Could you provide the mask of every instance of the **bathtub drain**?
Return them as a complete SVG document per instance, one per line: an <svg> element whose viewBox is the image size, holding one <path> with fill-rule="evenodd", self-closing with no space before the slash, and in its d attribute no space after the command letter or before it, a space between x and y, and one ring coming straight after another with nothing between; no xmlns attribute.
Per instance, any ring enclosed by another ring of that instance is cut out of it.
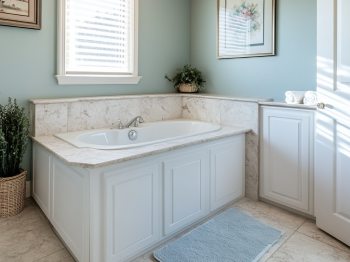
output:
<svg viewBox="0 0 350 262"><path fill-rule="evenodd" d="M136 130L130 130L128 134L128 136L131 141L135 141L136 140L138 135Z"/></svg>

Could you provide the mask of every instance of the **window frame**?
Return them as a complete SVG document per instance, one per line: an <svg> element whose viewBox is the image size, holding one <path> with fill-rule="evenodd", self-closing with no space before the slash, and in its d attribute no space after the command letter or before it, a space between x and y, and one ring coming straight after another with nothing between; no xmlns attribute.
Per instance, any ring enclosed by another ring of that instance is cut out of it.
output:
<svg viewBox="0 0 350 262"><path fill-rule="evenodd" d="M142 77L138 75L138 29L139 25L138 21L139 17L139 0L134 0L134 15L133 54L133 64L132 66L133 70L133 74L112 74L107 72L104 74L67 74L65 67L65 23L66 19L65 15L66 11L66 0L58 0L57 3L58 14L57 27L57 73L56 78L59 85L81 85L124 84L138 84Z"/></svg>

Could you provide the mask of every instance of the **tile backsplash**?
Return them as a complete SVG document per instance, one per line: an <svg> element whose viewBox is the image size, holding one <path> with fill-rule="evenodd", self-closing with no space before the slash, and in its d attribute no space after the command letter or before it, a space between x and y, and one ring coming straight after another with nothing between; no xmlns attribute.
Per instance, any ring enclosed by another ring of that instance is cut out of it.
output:
<svg viewBox="0 0 350 262"><path fill-rule="evenodd" d="M135 96L134 98L129 96L128 98L120 97L102 98L101 100L81 99L78 101L63 100L59 103L53 103L49 100L36 100L31 107L34 121L32 135L35 136L47 136L59 133L85 130L103 128L110 128L117 125L120 120L124 125L135 116L141 115L146 122L166 120L181 118L182 114L182 98L178 96L157 96Z"/></svg>

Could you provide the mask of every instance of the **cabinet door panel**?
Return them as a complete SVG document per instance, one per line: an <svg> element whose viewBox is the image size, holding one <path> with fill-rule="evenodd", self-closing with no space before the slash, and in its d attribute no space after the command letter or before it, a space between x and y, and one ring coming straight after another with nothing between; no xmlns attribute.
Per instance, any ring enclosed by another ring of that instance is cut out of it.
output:
<svg viewBox="0 0 350 262"><path fill-rule="evenodd" d="M50 211L50 181L51 157L49 153L41 147L34 143L33 150L33 196L36 201L46 216L49 217Z"/></svg>
<svg viewBox="0 0 350 262"><path fill-rule="evenodd" d="M284 197L297 201L302 201L303 194L302 189L306 186L304 182L308 183L308 181L303 181L303 178L307 178L307 174L303 174L301 158L308 157L308 145L302 144L302 119L284 118L283 117L271 116L269 119L269 132L268 146L267 150L269 151L268 159L269 159L268 173L270 181L268 190L271 194L275 194Z"/></svg>
<svg viewBox="0 0 350 262"><path fill-rule="evenodd" d="M233 138L221 144L214 146L211 150L211 210L217 209L243 196L244 192L245 152L245 139L244 134Z"/></svg>
<svg viewBox="0 0 350 262"><path fill-rule="evenodd" d="M144 165L146 166L133 168L132 167L113 172L105 173L105 179L104 186L106 190L106 220L107 250L108 261L124 261L132 255L152 244L159 239L160 235L159 215L160 209L160 193L159 170L158 165Z"/></svg>
<svg viewBox="0 0 350 262"><path fill-rule="evenodd" d="M284 109L278 108L263 108L263 129L261 143L261 174L260 193L262 197L298 210L306 213L313 214L313 149L312 145L313 141L313 112L305 110Z"/></svg>
<svg viewBox="0 0 350 262"><path fill-rule="evenodd" d="M88 242L89 236L87 209L88 194L85 191L87 182L84 177L56 159L53 159L52 164L52 182L51 187L52 197L51 212L50 219L55 228L79 261L88 261Z"/></svg>
<svg viewBox="0 0 350 262"><path fill-rule="evenodd" d="M200 218L208 214L208 195L209 191L208 182L209 177L208 154L209 153L197 151L192 154L183 154L175 156L170 160L164 161L164 213L165 224L164 229L166 235L174 232L182 228Z"/></svg>

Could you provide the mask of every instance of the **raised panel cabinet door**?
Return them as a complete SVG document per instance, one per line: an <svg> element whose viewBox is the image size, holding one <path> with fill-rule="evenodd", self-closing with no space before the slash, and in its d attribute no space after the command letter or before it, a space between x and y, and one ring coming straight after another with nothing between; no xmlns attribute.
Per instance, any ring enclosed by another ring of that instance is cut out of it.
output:
<svg viewBox="0 0 350 262"><path fill-rule="evenodd" d="M209 156L207 150L199 151L185 152L181 151L177 154L173 154L171 159L164 161L164 233L167 235L179 230L201 218L209 213Z"/></svg>
<svg viewBox="0 0 350 262"><path fill-rule="evenodd" d="M78 261L89 261L89 229L88 204L88 192L86 192L87 185L86 181L87 177L79 173L75 170L53 157L52 163L51 204L51 211L50 220L57 231L74 255Z"/></svg>
<svg viewBox="0 0 350 262"><path fill-rule="evenodd" d="M51 161L51 157L49 153L42 147L34 143L33 148L33 196L36 201L46 216L49 217L50 213L50 177Z"/></svg>
<svg viewBox="0 0 350 262"><path fill-rule="evenodd" d="M211 171L210 176L211 184L210 182L211 191L210 198L211 206L211 210L217 209L243 196L244 195L245 173L245 135L240 135L213 146L210 151L210 155Z"/></svg>
<svg viewBox="0 0 350 262"><path fill-rule="evenodd" d="M309 214L313 214L313 146L313 110L285 109L281 108L263 107L263 122L261 156L261 181L260 194L264 198Z"/></svg>
<svg viewBox="0 0 350 262"><path fill-rule="evenodd" d="M125 261L130 258L133 254L140 252L160 239L160 211L161 207L160 200L160 192L161 190L159 164L145 164L137 167L129 167L114 171L104 172L105 204L106 202L105 219L107 261Z"/></svg>

